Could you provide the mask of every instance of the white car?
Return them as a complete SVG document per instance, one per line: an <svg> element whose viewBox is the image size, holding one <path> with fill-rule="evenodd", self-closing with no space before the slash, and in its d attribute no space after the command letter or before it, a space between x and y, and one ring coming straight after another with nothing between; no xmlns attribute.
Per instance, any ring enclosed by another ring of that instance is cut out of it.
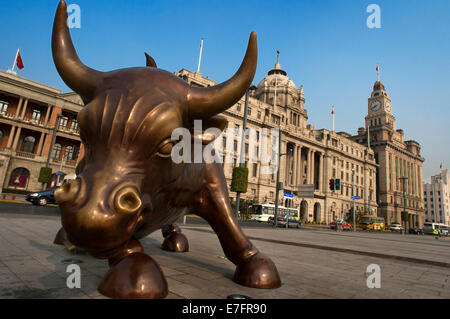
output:
<svg viewBox="0 0 450 319"><path fill-rule="evenodd" d="M390 230L393 231L400 231L404 228L400 225L402 224L396 223L394 223L390 225Z"/></svg>

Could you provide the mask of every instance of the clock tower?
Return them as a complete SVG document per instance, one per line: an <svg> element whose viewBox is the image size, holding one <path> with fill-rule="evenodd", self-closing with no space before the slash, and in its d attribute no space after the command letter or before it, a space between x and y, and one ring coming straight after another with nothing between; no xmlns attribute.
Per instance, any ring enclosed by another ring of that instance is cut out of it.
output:
<svg viewBox="0 0 450 319"><path fill-rule="evenodd" d="M392 110L391 101L382 82L377 80L373 86L373 90L368 100L368 114L365 118L366 131L369 127L372 142L373 141L389 140L392 136L393 132L395 132L395 119L392 114Z"/></svg>

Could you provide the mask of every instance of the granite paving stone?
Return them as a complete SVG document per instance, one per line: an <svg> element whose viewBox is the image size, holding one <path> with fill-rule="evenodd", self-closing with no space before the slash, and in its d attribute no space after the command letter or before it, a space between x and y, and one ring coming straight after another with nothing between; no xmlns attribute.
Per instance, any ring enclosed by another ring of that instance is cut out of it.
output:
<svg viewBox="0 0 450 319"><path fill-rule="evenodd" d="M329 230L254 228L243 228L258 249L274 261L282 279L282 286L277 289L258 289L240 286L233 281L235 265L226 258L216 235L210 232L211 227L200 225L180 225L190 244L190 251L181 255L160 250L162 237L159 231L141 240L146 252L160 265L169 285L169 299L223 299L232 294L240 294L259 299L374 298L450 298L450 268L411 261L397 260L391 256L400 256L444 263L450 261L450 241L437 241L427 236L402 236L398 234L361 232L336 233ZM102 299L106 298L97 291L97 287L108 270L107 260L98 260L86 254L73 254L67 251L64 246L53 245L54 236L60 227L60 219L52 216L32 216L0 214L0 298L84 298ZM82 273L80 289L68 289L66 282L68 275L64 261L69 259L77 259L83 261L79 265ZM366 284L367 278L366 269L369 264L379 264L381 269L381 289L369 289ZM368 256L357 252L373 252L381 256ZM336 249L351 249L356 252L341 252ZM316 245L316 249L304 245Z"/></svg>

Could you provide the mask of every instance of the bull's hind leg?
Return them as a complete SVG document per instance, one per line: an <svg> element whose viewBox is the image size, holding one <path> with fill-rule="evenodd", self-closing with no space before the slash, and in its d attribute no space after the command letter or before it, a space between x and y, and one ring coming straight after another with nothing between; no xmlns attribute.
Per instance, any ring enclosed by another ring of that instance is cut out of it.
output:
<svg viewBox="0 0 450 319"><path fill-rule="evenodd" d="M164 251L179 252L189 252L189 244L187 239L185 235L181 231L180 227L174 224L170 225L162 228L162 234L164 238L164 241L161 247Z"/></svg>
<svg viewBox="0 0 450 319"><path fill-rule="evenodd" d="M158 264L149 256L145 254L142 246L138 240L132 238L128 243L108 257L110 268L101 283L98 289L100 293L110 298L133 299L154 299L167 297L168 291L167 282Z"/></svg>
<svg viewBox="0 0 450 319"><path fill-rule="evenodd" d="M242 231L236 219L233 214L229 201L227 187L223 173L219 166L214 164L209 164L204 166L206 167L206 181L199 198L200 203L195 208L195 212L206 220L211 226L217 234L225 254L227 258L237 266L234 276L234 281L243 285L256 288L277 288L281 286L281 281L277 269L272 260L259 252L247 238Z"/></svg>

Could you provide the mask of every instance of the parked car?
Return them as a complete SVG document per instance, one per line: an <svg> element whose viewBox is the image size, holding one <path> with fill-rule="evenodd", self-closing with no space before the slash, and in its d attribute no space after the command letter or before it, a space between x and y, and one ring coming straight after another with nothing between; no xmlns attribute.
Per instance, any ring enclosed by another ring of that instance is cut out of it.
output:
<svg viewBox="0 0 450 319"><path fill-rule="evenodd" d="M416 227L412 228L410 228L408 232L410 233L408 234L416 234L420 235L418 234L422 235L424 234L423 229Z"/></svg>
<svg viewBox="0 0 450 319"><path fill-rule="evenodd" d="M30 202L34 205L46 206L48 204L55 204L57 203L54 196L54 191L59 187L55 187L44 191L28 194L25 199Z"/></svg>
<svg viewBox="0 0 450 319"><path fill-rule="evenodd" d="M342 225L342 230L352 230L352 225L349 224L344 221L345 220L339 219L341 220L336 220L330 223L330 229L334 230L335 228L336 230L336 224L339 223Z"/></svg>
<svg viewBox="0 0 450 319"><path fill-rule="evenodd" d="M288 226L291 227L301 228L302 223L301 221L296 219L295 217L285 213L286 214L282 214L277 217L277 226L286 227L286 223L288 222ZM269 217L269 218L268 222L274 224L274 217Z"/></svg>
<svg viewBox="0 0 450 319"><path fill-rule="evenodd" d="M397 223L392 223L390 226L390 230L394 232L398 231L399 232L403 230L403 226L402 228L401 224Z"/></svg>

